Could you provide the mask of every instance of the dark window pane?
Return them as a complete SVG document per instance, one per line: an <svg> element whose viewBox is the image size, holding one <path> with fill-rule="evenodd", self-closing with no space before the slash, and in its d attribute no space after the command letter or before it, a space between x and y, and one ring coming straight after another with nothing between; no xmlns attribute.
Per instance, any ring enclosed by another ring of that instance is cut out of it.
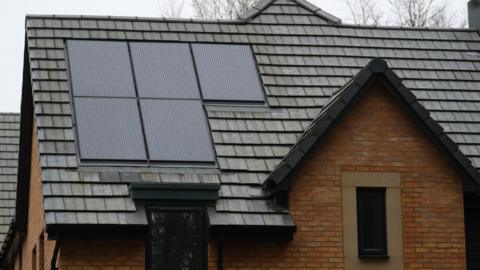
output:
<svg viewBox="0 0 480 270"><path fill-rule="evenodd" d="M196 64L202 93L205 100L247 101L264 101L263 91L256 65L253 55L249 46L245 45L229 45L207 44L192 44Z"/></svg>
<svg viewBox="0 0 480 270"><path fill-rule="evenodd" d="M357 211L358 233L359 256L387 256L387 242L386 219L386 211L385 188L357 188Z"/></svg>
<svg viewBox="0 0 480 270"><path fill-rule="evenodd" d="M176 43L131 43L132 60L133 62L139 95L141 97L164 98L191 98L200 99L200 94L196 77L190 49L188 44Z"/></svg>
<svg viewBox="0 0 480 270"><path fill-rule="evenodd" d="M214 157L213 148L210 137L210 132L207 123L206 117L200 100L141 100L141 108L144 121L148 148L151 160L155 161L214 162Z"/></svg>
<svg viewBox="0 0 480 270"><path fill-rule="evenodd" d="M120 97L135 97L135 93L133 79L129 57L127 44L126 42L96 41L71 40L67 41L70 70L74 96L97 96Z"/></svg>
<svg viewBox="0 0 480 270"><path fill-rule="evenodd" d="M136 100L132 99L78 98L74 99L78 133L78 139L80 147L80 154L82 159L97 160L146 160L145 147L142 133L138 107Z"/></svg>
<svg viewBox="0 0 480 270"><path fill-rule="evenodd" d="M153 211L150 216L151 229L150 242L151 270L196 270L204 269L205 261L205 237L203 211Z"/></svg>

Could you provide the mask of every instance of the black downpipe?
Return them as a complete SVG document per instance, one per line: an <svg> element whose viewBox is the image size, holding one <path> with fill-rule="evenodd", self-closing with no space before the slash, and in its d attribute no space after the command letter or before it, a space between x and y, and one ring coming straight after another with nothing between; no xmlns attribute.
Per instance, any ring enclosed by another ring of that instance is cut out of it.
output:
<svg viewBox="0 0 480 270"><path fill-rule="evenodd" d="M58 270L58 268L56 266L58 256L60 245L60 240L56 240L53 254L51 260L51 270Z"/></svg>
<svg viewBox="0 0 480 270"><path fill-rule="evenodd" d="M218 250L217 251L217 270L223 270L223 255L224 241L223 236L224 235L220 234L217 241Z"/></svg>

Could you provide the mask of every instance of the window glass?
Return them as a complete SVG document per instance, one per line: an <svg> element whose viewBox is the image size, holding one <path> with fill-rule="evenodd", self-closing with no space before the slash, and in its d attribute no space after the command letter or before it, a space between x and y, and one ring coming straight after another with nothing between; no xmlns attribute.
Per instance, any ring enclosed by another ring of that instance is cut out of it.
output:
<svg viewBox="0 0 480 270"><path fill-rule="evenodd" d="M203 211L197 210L155 210L150 212L150 261L152 270L200 270L205 269L206 257L206 247L204 221L204 216Z"/></svg>
<svg viewBox="0 0 480 270"><path fill-rule="evenodd" d="M387 246L386 213L385 188L357 188L357 215L358 237L359 255L360 257L365 256L365 257L372 256L387 256Z"/></svg>

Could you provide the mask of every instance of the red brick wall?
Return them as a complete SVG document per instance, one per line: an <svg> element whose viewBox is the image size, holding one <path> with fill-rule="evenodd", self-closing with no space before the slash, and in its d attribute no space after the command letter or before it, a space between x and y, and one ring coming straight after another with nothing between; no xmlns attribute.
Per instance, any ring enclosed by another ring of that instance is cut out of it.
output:
<svg viewBox="0 0 480 270"><path fill-rule="evenodd" d="M61 270L112 270L116 269L121 270L145 270L144 262L145 256L144 248L145 246L144 241L127 240L99 241L77 240L79 241L62 241L59 264Z"/></svg>
<svg viewBox="0 0 480 270"><path fill-rule="evenodd" d="M54 241L47 241L47 235L45 235L43 243L40 243L40 236L44 229L44 215L43 200L41 180L40 160L36 126L35 123L33 127L32 144L32 149L31 170L30 179L29 202L28 206L29 208L28 225L24 241L22 244L22 248L19 252L22 254L17 254L17 259L16 257L14 269L20 269L19 265L22 261L22 269L27 270L32 269L33 263L35 262L37 270L46 269L50 269L50 259L54 246ZM39 264L40 262L40 245L44 245L44 264L42 268ZM36 248L37 259L32 257L32 252L35 246ZM18 257L22 255L22 260Z"/></svg>
<svg viewBox="0 0 480 270"><path fill-rule="evenodd" d="M361 172L400 172L402 180L402 197L404 228L404 245L405 269L466 269L465 261L462 184L461 179L426 136L387 91L376 86L371 89L354 105L341 122L337 125L313 154L300 168L290 195L290 210L294 217L298 228L293 241L287 244L277 243L241 243L229 242L225 243L224 269L343 269L343 248L341 184L341 174L346 171ZM215 269L213 262L209 269Z"/></svg>

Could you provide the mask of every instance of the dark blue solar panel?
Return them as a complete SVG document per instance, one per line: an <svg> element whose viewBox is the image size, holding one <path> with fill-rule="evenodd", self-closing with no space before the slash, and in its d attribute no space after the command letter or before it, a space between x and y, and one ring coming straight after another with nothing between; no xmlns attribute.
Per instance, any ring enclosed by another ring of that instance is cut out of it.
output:
<svg viewBox="0 0 480 270"><path fill-rule="evenodd" d="M68 40L67 44L71 78L74 96L93 96L126 97L135 97L134 85L128 51L127 42L97 41Z"/></svg>
<svg viewBox="0 0 480 270"><path fill-rule="evenodd" d="M98 160L146 160L145 148L137 102L135 99L97 98L77 98L74 99L80 150L81 159Z"/></svg>
<svg viewBox="0 0 480 270"><path fill-rule="evenodd" d="M164 98L192 98L199 99L200 95L196 78L191 52L188 44L182 43L130 43L131 51L139 95L141 97Z"/></svg>
<svg viewBox="0 0 480 270"><path fill-rule="evenodd" d="M249 46L245 45L196 44L192 44L193 51L202 92L204 100L250 101L264 101L263 89L261 83L254 58Z"/></svg>
<svg viewBox="0 0 480 270"><path fill-rule="evenodd" d="M147 143L151 160L158 161L176 161L199 162L215 162L213 148L210 137L210 133L202 105L201 100L141 100L141 108L144 121Z"/></svg>

